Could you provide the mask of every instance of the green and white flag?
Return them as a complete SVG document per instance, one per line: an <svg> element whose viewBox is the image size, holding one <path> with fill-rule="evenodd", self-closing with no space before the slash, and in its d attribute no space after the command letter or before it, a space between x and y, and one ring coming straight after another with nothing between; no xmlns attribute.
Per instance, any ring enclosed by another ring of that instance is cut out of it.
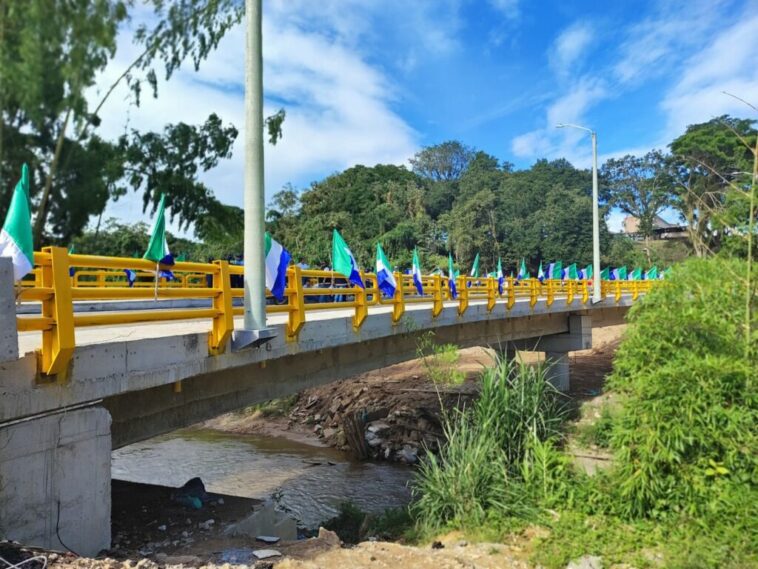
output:
<svg viewBox="0 0 758 569"><path fill-rule="evenodd" d="M174 265L174 260L169 250L166 239L165 222L165 194L163 194L160 201L150 240L146 251L142 258L158 263L166 265Z"/></svg>
<svg viewBox="0 0 758 569"><path fill-rule="evenodd" d="M349 282L365 289L357 263L351 251L338 231L333 229L332 258L333 270L344 275Z"/></svg>
<svg viewBox="0 0 758 569"><path fill-rule="evenodd" d="M478 252L477 251L473 264L471 271L470 276L474 278L478 278L479 276L479 268L480 256Z"/></svg>
<svg viewBox="0 0 758 569"><path fill-rule="evenodd" d="M29 178L28 167L25 163L22 167L21 177L14 190L3 228L0 232L0 257L10 257L12 261L14 274L14 280L19 281L33 269L33 255L34 251L33 242L29 193Z"/></svg>

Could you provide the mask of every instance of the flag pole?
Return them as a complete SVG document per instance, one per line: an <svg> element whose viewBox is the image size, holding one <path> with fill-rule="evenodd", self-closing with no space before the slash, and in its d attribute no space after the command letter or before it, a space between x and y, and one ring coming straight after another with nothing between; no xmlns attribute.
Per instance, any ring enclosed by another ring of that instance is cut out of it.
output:
<svg viewBox="0 0 758 569"><path fill-rule="evenodd" d="M158 294L158 289L159 271L159 267L160 263L158 261L156 264L155 278L154 281L154 301L157 302Z"/></svg>

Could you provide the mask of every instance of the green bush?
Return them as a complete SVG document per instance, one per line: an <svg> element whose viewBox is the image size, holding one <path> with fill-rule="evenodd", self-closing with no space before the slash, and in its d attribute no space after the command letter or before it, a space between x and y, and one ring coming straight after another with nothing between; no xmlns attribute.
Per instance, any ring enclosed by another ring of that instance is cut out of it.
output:
<svg viewBox="0 0 758 569"><path fill-rule="evenodd" d="M439 528L448 525L475 528L489 520L507 518L534 519L539 512L532 495L554 490L561 476L550 453L557 454L551 442L559 436L563 413L555 390L547 380L544 367L516 366L505 360L499 360L482 374L480 395L471 409L451 412L442 419L446 442L437 455L429 453L419 467L413 486L414 497L413 514L427 528Z"/></svg>
<svg viewBox="0 0 758 569"><path fill-rule="evenodd" d="M465 380L465 373L457 369L457 365L460 358L459 350L457 346L453 344L437 344L435 341L435 336L433 332L428 332L421 337L418 343L417 350L417 354L421 358L429 378L436 384L461 385Z"/></svg>
<svg viewBox="0 0 758 569"><path fill-rule="evenodd" d="M746 322L745 301L747 284L744 279L746 264L737 260L711 259L689 261L675 268L673 274L630 311L631 326L616 356L610 387L622 394L622 410L614 421L611 437L616 466L613 474L618 495L613 503L619 512L628 516L659 517L675 511L695 515L722 510L730 493L741 487L745 492L758 481L757 409L756 384L755 333L749 347L746 338L746 326L754 327L756 321ZM754 284L752 302L756 300Z"/></svg>

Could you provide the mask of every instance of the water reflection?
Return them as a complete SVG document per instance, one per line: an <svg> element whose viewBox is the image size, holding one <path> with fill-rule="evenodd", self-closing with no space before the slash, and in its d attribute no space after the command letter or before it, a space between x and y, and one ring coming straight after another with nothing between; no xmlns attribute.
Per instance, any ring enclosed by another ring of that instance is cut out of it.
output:
<svg viewBox="0 0 758 569"><path fill-rule="evenodd" d="M365 511L379 513L388 508L406 504L411 499L407 484L412 474L411 468L395 464L355 462L343 453L330 448L320 448L281 438L231 434L200 430L186 430L158 437L114 451L112 459L112 476L116 479L169 486L180 486L192 477L200 476L209 491L245 497L263 499L275 496L277 502L304 526L311 528L337 513L339 504L349 500Z"/></svg>

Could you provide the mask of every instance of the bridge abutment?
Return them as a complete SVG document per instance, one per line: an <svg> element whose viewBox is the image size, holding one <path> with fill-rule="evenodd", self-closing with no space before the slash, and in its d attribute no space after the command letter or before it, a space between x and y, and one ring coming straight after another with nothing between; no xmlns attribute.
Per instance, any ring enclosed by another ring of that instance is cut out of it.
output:
<svg viewBox="0 0 758 569"><path fill-rule="evenodd" d="M111 416L101 405L70 409L0 425L0 532L0 536L29 545L59 550L69 549L81 555L94 556L100 551L110 547L111 531Z"/></svg>

